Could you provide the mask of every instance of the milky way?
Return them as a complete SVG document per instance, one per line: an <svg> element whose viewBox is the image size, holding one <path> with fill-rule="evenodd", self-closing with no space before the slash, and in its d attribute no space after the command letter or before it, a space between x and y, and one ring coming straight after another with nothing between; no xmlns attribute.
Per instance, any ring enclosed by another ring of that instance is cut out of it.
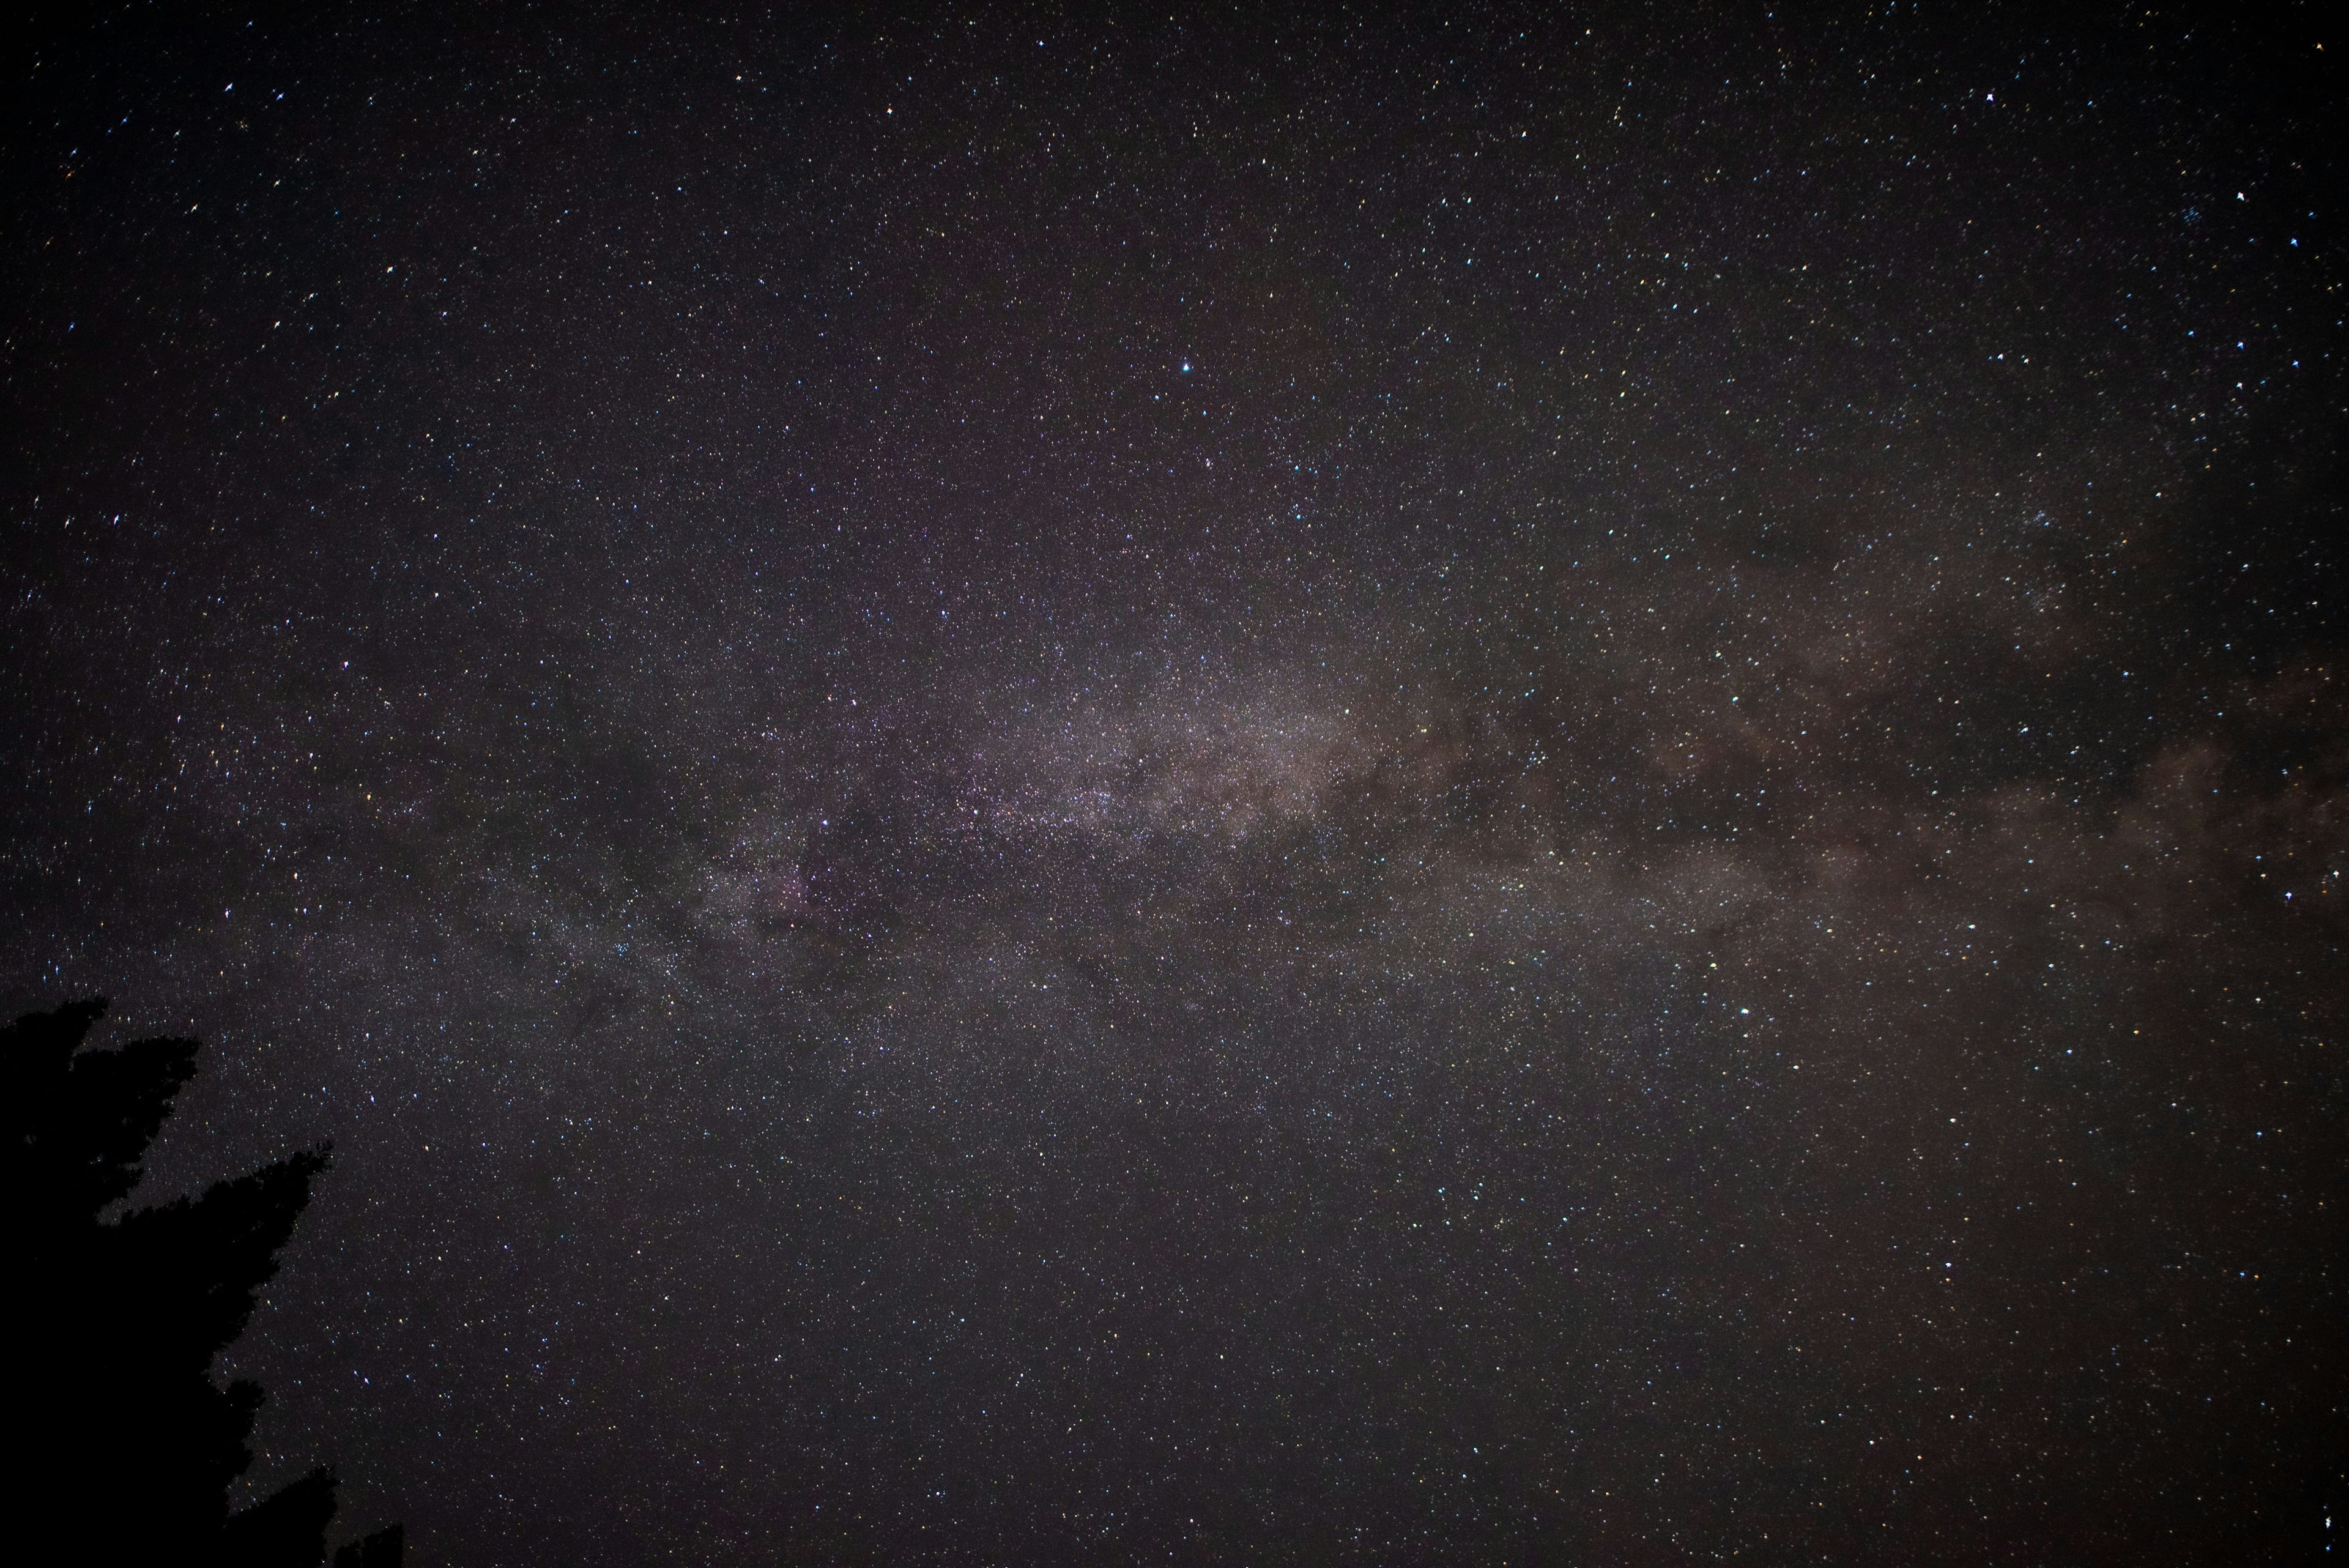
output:
<svg viewBox="0 0 2349 1568"><path fill-rule="evenodd" d="M525 23L87 16L14 57L6 147L5 999L16 1009L106 992L118 1033L192 1032L209 1050L148 1182L157 1195L329 1137L336 1162L228 1366L268 1386L254 1486L337 1462L350 1528L404 1519L417 1562L2249 1562L2307 1550L2341 1475L2348 732L2339 677L2344 398L2334 57L2320 26L2120 11L2046 28L1863 13L1597 22L1447 8L1418 21L1141 22L942 9L915 23L678 21L609 9Z"/></svg>

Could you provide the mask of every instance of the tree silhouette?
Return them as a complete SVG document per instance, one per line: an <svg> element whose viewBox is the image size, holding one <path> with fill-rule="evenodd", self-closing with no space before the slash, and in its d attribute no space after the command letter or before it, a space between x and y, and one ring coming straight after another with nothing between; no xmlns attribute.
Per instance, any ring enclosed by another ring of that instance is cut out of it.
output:
<svg viewBox="0 0 2349 1568"><path fill-rule="evenodd" d="M336 1509L335 1474L323 1467L233 1517L227 1490L252 1462L246 1441L264 1395L251 1380L220 1386L212 1376L212 1359L240 1335L329 1155L311 1149L170 1203L104 1218L137 1187L146 1152L195 1068L196 1041L156 1038L105 1052L79 1048L107 1003L98 997L22 1017L0 1032L0 1116L6 1117L6 1204L16 1237L12 1290L17 1307L16 1529L59 1542L58 1561L317 1566L325 1560L325 1532ZM339 1551L336 1568L392 1568L402 1552L398 1527Z"/></svg>

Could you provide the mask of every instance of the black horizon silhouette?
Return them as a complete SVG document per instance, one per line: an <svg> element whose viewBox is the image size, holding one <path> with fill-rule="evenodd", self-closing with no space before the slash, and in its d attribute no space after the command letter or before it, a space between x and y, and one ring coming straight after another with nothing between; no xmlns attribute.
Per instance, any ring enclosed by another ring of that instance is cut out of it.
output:
<svg viewBox="0 0 2349 1568"><path fill-rule="evenodd" d="M240 1336L332 1153L323 1145L211 1185L200 1194L106 1217L138 1188L147 1152L197 1066L198 1041L166 1037L139 1039L113 1051L82 1048L108 1002L93 996L0 1027L0 1064L9 1126L7 1189L15 1226L24 1361L16 1407L22 1445L14 1469L19 1520L44 1520L43 1532L76 1561L239 1564L243 1568L310 1568L326 1561L326 1535L336 1509L336 1472L323 1464L251 1507L232 1513L228 1490L253 1462L247 1441L265 1394L249 1378L222 1386L212 1376L214 1358ZM397 1524L337 1549L335 1568L398 1568L405 1537Z"/></svg>

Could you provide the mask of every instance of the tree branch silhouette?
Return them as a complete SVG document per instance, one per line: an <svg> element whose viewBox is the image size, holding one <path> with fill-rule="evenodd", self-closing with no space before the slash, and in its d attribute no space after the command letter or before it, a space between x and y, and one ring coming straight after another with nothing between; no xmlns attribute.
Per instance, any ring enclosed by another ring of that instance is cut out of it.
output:
<svg viewBox="0 0 2349 1568"><path fill-rule="evenodd" d="M14 1228L23 1358L15 1413L21 1440L13 1471L19 1521L62 1521L60 1561L232 1563L257 1568L315 1568L325 1562L325 1534L336 1507L335 1472L323 1466L241 1513L229 1512L229 1488L251 1466L250 1432L265 1396L255 1382L215 1383L213 1360L242 1334L331 1154L326 1147L301 1152L189 1197L107 1218L139 1185L148 1150L195 1068L199 1044L189 1039L147 1038L109 1052L82 1048L107 1002L94 998L21 1017L0 1031L0 1113L5 1119L7 1209ZM394 1568L403 1545L397 1526L338 1552L336 1568Z"/></svg>

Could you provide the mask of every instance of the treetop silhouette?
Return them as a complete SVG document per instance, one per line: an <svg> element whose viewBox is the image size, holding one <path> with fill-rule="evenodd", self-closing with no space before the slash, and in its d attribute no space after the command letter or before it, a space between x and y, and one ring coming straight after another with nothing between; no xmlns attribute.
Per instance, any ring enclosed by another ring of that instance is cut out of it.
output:
<svg viewBox="0 0 2349 1568"><path fill-rule="evenodd" d="M336 1476L323 1466L241 1513L230 1514L228 1490L252 1463L247 1440L264 1395L250 1379L221 1386L212 1377L213 1359L241 1334L330 1155L326 1147L304 1151L189 1197L107 1218L139 1185L147 1151L196 1067L196 1041L147 1038L109 1052L81 1048L107 1002L93 997L0 1028L0 1117L5 1117L7 1205L16 1235L22 1359L16 1414L22 1440L13 1469L19 1521L48 1521L58 1560L239 1564L241 1568L314 1568L325 1561L325 1532L336 1509ZM397 1526L338 1552L336 1568L394 1568L402 1552Z"/></svg>

